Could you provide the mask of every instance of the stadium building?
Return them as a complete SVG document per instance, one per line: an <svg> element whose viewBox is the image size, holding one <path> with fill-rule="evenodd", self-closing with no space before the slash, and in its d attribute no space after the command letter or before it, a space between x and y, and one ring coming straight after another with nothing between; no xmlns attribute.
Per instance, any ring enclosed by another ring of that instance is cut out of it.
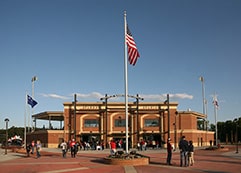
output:
<svg viewBox="0 0 241 173"><path fill-rule="evenodd" d="M78 141L83 142L89 142L93 143L100 142L104 143L104 147L108 147L108 144L111 139L126 141L126 122L125 103L121 102L107 102L106 98L104 102L69 102L63 103L64 107L64 111L48 111L39 113L32 115L36 127L39 120L49 121L49 127L47 127L27 133L27 142L40 139L44 147L55 148L60 144L63 139L68 141L74 138ZM214 132L208 131L205 129L200 129L198 122L205 122L206 115L189 110L185 111L177 111L178 102L140 102L137 98L137 102L128 102L128 144L132 147L136 147L138 142L143 140L147 142L148 145L157 144L161 147L165 146L166 141L170 137L175 147L177 147L180 139L184 134L187 140L192 140L195 146L206 146L210 144L210 141L214 141ZM59 121L59 127L52 128L52 121Z"/></svg>

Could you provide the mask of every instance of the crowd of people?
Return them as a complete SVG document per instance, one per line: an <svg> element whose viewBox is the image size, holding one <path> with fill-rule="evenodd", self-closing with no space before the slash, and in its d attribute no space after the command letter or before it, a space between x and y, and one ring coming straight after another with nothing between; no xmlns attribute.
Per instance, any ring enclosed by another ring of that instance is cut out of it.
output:
<svg viewBox="0 0 241 173"><path fill-rule="evenodd" d="M179 143L180 157L180 166L182 167L193 166L194 162L194 146L192 141L187 141L184 136L183 135ZM167 161L166 161L168 165L172 165L171 161L172 157L173 145L171 144L171 140L172 139L168 138L167 145Z"/></svg>
<svg viewBox="0 0 241 173"><path fill-rule="evenodd" d="M35 144L35 141L33 140L32 142L27 144L26 148L27 156L29 157L31 153L33 155L35 152L36 150L36 158L42 157L41 156L41 154L40 153L42 149L42 145L40 140L37 140Z"/></svg>
<svg viewBox="0 0 241 173"><path fill-rule="evenodd" d="M68 151L70 151L72 159L73 158L75 158L78 151L79 150L91 150L89 149L98 150L104 150L105 146L103 141L96 141L91 143L87 142L78 142L74 140L76 139L73 139L67 142L63 140L59 146L61 148L62 152L62 157L65 158ZM180 141L179 140L180 161L180 166L182 167L193 166L194 162L194 148L192 140L188 141L187 141L183 135ZM40 152L42 147L40 140L37 140L36 143L33 141L26 146L27 156L30 156L30 154L34 154L36 150L36 158L42 157L41 156ZM118 140L113 139L109 142L110 154L113 155L116 153L118 148L122 148L123 149L125 148L125 144L122 139ZM167 143L167 157L166 161L167 165L172 165L171 161L172 159L172 153L175 147L171 144L171 140L172 139L168 138ZM148 143L142 139L141 141L137 143L137 149L143 151L147 149L147 147ZM159 143L155 141L152 141L150 146L154 149L159 147Z"/></svg>
<svg viewBox="0 0 241 173"><path fill-rule="evenodd" d="M76 157L77 152L80 150L104 150L105 146L104 147L104 142L102 141L96 141L88 142L82 141L84 142L80 141L75 141L75 139L70 140L72 141L67 142L63 140L61 144L60 143L60 147L62 150L62 155L65 159L66 155L66 154L69 150L71 154L71 157Z"/></svg>
<svg viewBox="0 0 241 173"><path fill-rule="evenodd" d="M159 149L160 147L159 141L153 140L145 140L141 139L138 143L137 141L137 149L138 151L142 151L147 150L148 147L154 149Z"/></svg>
<svg viewBox="0 0 241 173"><path fill-rule="evenodd" d="M104 150L105 146L103 141L99 142L100 141L90 142L83 142L75 141L75 139L73 139L69 141L68 142L64 140L59 144L59 148L61 148L62 152L62 157L65 159L68 151L71 153L71 157L76 157L77 152L80 150ZM37 140L35 143L34 139L32 142L27 144L26 147L26 152L28 157L31 155L35 154L36 151L36 158L42 157L41 156L40 152L42 148L42 146L40 140Z"/></svg>

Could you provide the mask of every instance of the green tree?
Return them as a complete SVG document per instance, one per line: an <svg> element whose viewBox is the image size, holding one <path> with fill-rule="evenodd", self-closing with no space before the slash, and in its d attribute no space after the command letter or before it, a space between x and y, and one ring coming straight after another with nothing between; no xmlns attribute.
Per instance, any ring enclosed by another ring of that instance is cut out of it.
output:
<svg viewBox="0 0 241 173"><path fill-rule="evenodd" d="M218 139L222 142L226 141L226 129L225 122L219 122L217 123L218 129Z"/></svg>
<svg viewBox="0 0 241 173"><path fill-rule="evenodd" d="M215 125L214 124L210 124L210 131L215 131Z"/></svg>
<svg viewBox="0 0 241 173"><path fill-rule="evenodd" d="M220 140L220 142L224 142L234 144L232 143L236 142L235 137L237 131L238 133L238 141L240 141L241 139L241 117L238 118L233 120L228 120L225 122L219 122L217 123L218 127L218 137ZM215 125L211 124L210 129L211 131L215 131Z"/></svg>
<svg viewBox="0 0 241 173"><path fill-rule="evenodd" d="M18 127L12 126L12 127L8 129L8 138L14 137L15 135L20 136L23 140L24 138L24 128L22 127ZM0 142L1 144L5 143L6 139L6 129L0 129Z"/></svg>

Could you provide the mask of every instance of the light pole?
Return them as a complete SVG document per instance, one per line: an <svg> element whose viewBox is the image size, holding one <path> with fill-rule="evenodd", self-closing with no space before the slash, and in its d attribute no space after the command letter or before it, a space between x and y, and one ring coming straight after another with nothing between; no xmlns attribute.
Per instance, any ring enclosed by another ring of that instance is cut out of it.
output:
<svg viewBox="0 0 241 173"><path fill-rule="evenodd" d="M107 125L108 121L108 115L107 102L109 98L116 97L116 95L109 96L106 94L105 93L105 97L100 98L100 100L106 100L104 101L105 105L105 119L106 123L104 124L106 124L105 131L105 135L106 133L105 138L106 148L108 148L108 143L107 139L108 135L108 123Z"/></svg>
<svg viewBox="0 0 241 173"><path fill-rule="evenodd" d="M206 119L207 119L207 102L205 96L205 90L204 77L200 76L199 79L201 81L202 85L202 93L203 107L203 114L206 115ZM205 128L205 124L206 126L206 131L207 129L207 124L204 122L206 121L204 118L203 121L203 131Z"/></svg>
<svg viewBox="0 0 241 173"><path fill-rule="evenodd" d="M159 111L159 128L160 136L161 138L159 142L160 142L160 146L162 147L163 141L165 141L165 135L163 122L164 118L165 111L168 109L162 109L160 105L159 109L158 113Z"/></svg>
<svg viewBox="0 0 241 173"><path fill-rule="evenodd" d="M140 131L139 116L139 100L143 100L145 99L141 97L137 94L136 96L130 96L128 97L135 98L136 98L136 111L137 125L137 141L139 142L140 135Z"/></svg>
<svg viewBox="0 0 241 173"><path fill-rule="evenodd" d="M178 116L178 112L176 110L175 114L175 118L174 127L174 137L175 149L176 151L177 145L177 126L176 117Z"/></svg>
<svg viewBox="0 0 241 173"><path fill-rule="evenodd" d="M238 118L234 119L234 122L236 126L236 132L235 136L236 140L236 153L239 153L238 146L238 119L236 119Z"/></svg>
<svg viewBox="0 0 241 173"><path fill-rule="evenodd" d="M32 98L34 98L34 82L38 80L37 76L33 76L31 80L32 84Z"/></svg>
<svg viewBox="0 0 241 173"><path fill-rule="evenodd" d="M32 86L32 97L34 100L34 82L38 80L37 76L33 76L31 80ZM34 128L33 127L33 122L31 118L32 126L32 132ZM33 108L32 107L32 116L34 112ZM35 125L36 128L36 121L34 121ZM29 125L28 123L28 127L29 129ZM28 131L29 131L29 130L28 129Z"/></svg>
<svg viewBox="0 0 241 173"><path fill-rule="evenodd" d="M168 117L168 140L170 137L170 115L169 102L169 94L167 94L167 99L164 103L167 105Z"/></svg>
<svg viewBox="0 0 241 173"><path fill-rule="evenodd" d="M216 93L213 97L214 112L215 118L215 139L216 143L215 143L217 147L218 145L218 135L217 120L217 115L218 103Z"/></svg>
<svg viewBox="0 0 241 173"><path fill-rule="evenodd" d="M6 124L6 135L5 148L5 153L7 156L7 152L8 140L8 125L9 119L8 118L4 118L6 119L4 120Z"/></svg>
<svg viewBox="0 0 241 173"><path fill-rule="evenodd" d="M73 137L76 141L76 108L77 96L78 95L74 94L74 137Z"/></svg>
<svg viewBox="0 0 241 173"><path fill-rule="evenodd" d="M202 76L198 79L201 81L202 85L202 93L203 107L203 114L206 115L206 105L205 92L204 79Z"/></svg>

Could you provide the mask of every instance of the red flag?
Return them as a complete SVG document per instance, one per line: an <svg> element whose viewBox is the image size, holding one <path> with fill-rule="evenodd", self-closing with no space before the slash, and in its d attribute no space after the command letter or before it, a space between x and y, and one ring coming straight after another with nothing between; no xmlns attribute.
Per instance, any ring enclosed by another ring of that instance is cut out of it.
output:
<svg viewBox="0 0 241 173"><path fill-rule="evenodd" d="M127 26L126 41L126 42L128 49L128 59L130 64L134 66L136 64L137 60L140 56L138 51L133 37L128 27L128 24Z"/></svg>

